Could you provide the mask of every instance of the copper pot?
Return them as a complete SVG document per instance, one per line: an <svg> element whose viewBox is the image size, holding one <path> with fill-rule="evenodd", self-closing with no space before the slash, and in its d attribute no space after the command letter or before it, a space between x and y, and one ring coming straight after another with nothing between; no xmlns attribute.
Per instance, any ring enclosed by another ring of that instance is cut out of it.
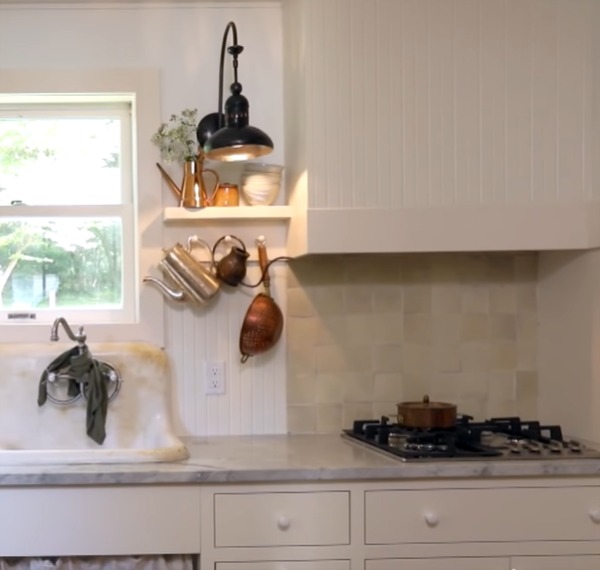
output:
<svg viewBox="0 0 600 570"><path fill-rule="evenodd" d="M402 402L397 404L397 415L398 423L409 428L449 428L456 426L457 410L456 405L450 403L440 402L431 402L426 394L421 402Z"/></svg>
<svg viewBox="0 0 600 570"><path fill-rule="evenodd" d="M259 262L262 274L262 281L265 291L256 295L247 311L241 328L239 345L242 356L241 361L246 362L249 357L263 353L271 349L278 341L282 333L284 321L283 315L281 310L270 294L270 278L268 272L268 259L264 237L260 236L257 240Z"/></svg>

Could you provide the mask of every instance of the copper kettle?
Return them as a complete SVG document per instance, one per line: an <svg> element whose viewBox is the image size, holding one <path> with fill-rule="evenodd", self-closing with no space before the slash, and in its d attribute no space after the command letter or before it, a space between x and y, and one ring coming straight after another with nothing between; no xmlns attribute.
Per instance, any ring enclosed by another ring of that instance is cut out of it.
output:
<svg viewBox="0 0 600 570"><path fill-rule="evenodd" d="M246 275L249 254L243 241L235 236L227 235L218 239L212 249L212 257L216 276L227 285L235 287L241 283ZM217 261L215 261L217 248L222 242L227 243L233 240L237 241L239 245L232 246L227 254Z"/></svg>
<svg viewBox="0 0 600 570"><path fill-rule="evenodd" d="M186 160L183 165L184 167L184 173L182 183L180 189L161 165L157 162L156 164L167 184L171 190L178 199L180 207L197 209L205 207L210 205L214 193L219 185L219 176L217 172L211 169L203 168L204 155L200 152L194 160ZM215 179L214 186L210 192L207 191L204 180L204 173L210 173Z"/></svg>
<svg viewBox="0 0 600 570"><path fill-rule="evenodd" d="M187 248L179 243L170 248L165 250L165 257L159 264L164 273L177 288L174 288L159 279L148 276L144 277L143 281L151 284L158 288L164 295L176 301L184 301L188 300L198 305L205 305L219 292L221 283L214 273L212 259L209 268L206 267L191 254L194 245L203 245L210 253L211 249L207 243L196 236L189 236Z"/></svg>

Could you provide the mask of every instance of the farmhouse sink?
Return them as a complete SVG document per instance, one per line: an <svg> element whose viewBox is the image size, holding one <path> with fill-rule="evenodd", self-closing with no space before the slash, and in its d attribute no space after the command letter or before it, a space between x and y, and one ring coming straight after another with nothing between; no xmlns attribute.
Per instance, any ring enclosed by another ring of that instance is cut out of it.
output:
<svg viewBox="0 0 600 570"><path fill-rule="evenodd" d="M167 356L160 348L144 343L89 343L88 347L94 359L107 363L117 373L122 382L110 382L109 394L119 389L109 402L106 420L106 438L102 444L95 443L86 433L86 400L82 397L66 406L49 401L38 407L38 389L41 376L46 367L60 354L73 347L75 343L61 342L43 343L9 343L0 345L0 466L30 464L129 463L177 461L188 457L188 450L173 431L169 404L170 368ZM58 382L51 387L56 399L64 399Z"/></svg>

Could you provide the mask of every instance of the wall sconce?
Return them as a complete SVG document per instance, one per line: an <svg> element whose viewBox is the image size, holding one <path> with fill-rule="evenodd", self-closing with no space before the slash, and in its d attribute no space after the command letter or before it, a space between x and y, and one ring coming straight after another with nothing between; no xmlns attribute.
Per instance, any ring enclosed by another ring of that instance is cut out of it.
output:
<svg viewBox="0 0 600 570"><path fill-rule="evenodd" d="M223 37L220 60L218 112L209 114L202 118L197 127L197 139L207 158L215 160L228 161L237 161L248 160L265 155L271 152L274 146L272 141L268 135L259 129L249 125L249 102L242 94L242 86L237 79L238 55L243 51L243 47L237 43L237 30L234 22L228 22ZM223 111L223 75L225 51L228 34L231 29L233 33L233 45L227 48L227 52L233 56L234 81L230 87L231 94L227 100Z"/></svg>

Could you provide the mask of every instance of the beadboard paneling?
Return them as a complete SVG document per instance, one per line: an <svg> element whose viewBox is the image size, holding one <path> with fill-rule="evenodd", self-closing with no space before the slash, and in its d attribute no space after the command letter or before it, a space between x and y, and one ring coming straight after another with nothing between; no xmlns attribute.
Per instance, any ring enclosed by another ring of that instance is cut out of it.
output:
<svg viewBox="0 0 600 570"><path fill-rule="evenodd" d="M600 20L600 3L590 0L364 0L332 0L327 2L313 1L305 8L308 96L306 105L309 139L309 208L400 208L488 204L575 203L598 198L599 189L593 189L593 151L598 144L593 122L598 113L592 98L599 79L592 58L598 55L596 27Z"/></svg>
<svg viewBox="0 0 600 570"><path fill-rule="evenodd" d="M253 298L261 289L222 290L214 303L204 308L193 308L186 304L168 303L165 311L166 345L173 368L173 406L177 431L182 434L197 435L284 433L287 427L285 376L285 330L277 346L263 355L252 357L245 364L240 363L239 332L246 312ZM204 365L207 359L225 362L226 394L207 397L204 392ZM285 267L271 266L272 294L285 315L286 309ZM249 269L248 282L255 282L258 278L257 267Z"/></svg>

